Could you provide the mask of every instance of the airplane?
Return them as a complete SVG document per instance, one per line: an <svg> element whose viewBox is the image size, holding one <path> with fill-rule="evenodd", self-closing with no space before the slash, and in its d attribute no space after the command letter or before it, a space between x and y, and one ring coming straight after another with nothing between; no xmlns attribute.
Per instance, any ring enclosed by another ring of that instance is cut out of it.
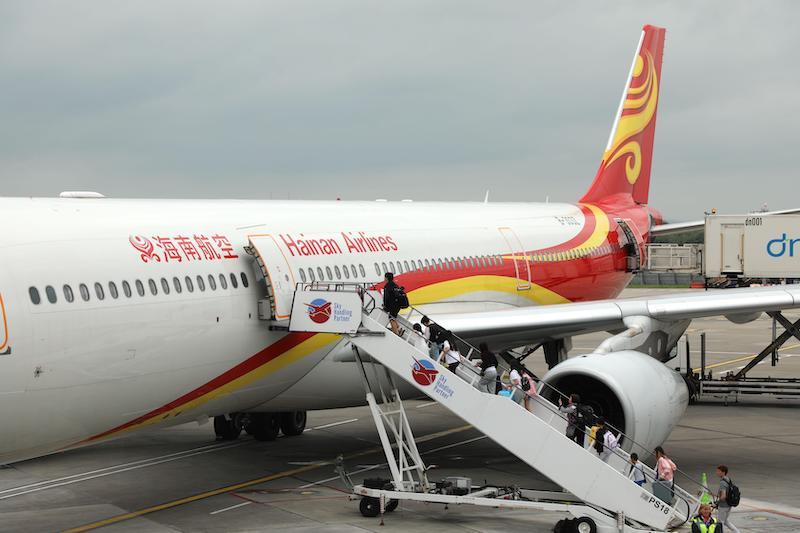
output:
<svg viewBox="0 0 800 533"><path fill-rule="evenodd" d="M393 272L414 306L466 339L487 341L495 351L542 342L551 370L543 379L567 392L576 390L613 424L646 445L662 444L683 413L689 397L683 380L663 363L692 318L724 314L737 321L751 320L763 311L798 307L800 294L787 287L627 300L616 299L642 263L644 247L664 220L648 202L665 29L644 25L597 175L577 203L483 203L112 199L96 193L66 192L58 198L2 198L0 204L7 230L0 238L0 313L0 420L4 429L0 445L0 463L9 463L123 436L142 429L213 419L217 437L233 440L243 429L263 441L303 433L307 411L365 404L364 391L345 335L290 332L286 327L297 283L365 283L380 288L385 272ZM571 336L592 331L614 332L594 353L566 359Z"/></svg>

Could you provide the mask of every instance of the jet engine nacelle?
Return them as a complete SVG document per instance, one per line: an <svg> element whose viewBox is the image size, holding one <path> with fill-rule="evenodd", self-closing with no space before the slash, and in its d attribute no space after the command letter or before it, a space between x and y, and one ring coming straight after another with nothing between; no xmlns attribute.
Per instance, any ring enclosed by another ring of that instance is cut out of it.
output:
<svg viewBox="0 0 800 533"><path fill-rule="evenodd" d="M630 439L622 440L621 444L627 451L635 451L643 458L666 440L686 409L689 397L688 390L681 375L649 356L637 351L628 350L603 354L590 354L571 358L559 364L544 377L544 381L566 394L576 393L580 395L581 402L592 406L597 414L602 416L616 428L621 429ZM543 385L539 392L551 401L557 401L555 391ZM633 446L631 439L635 442L641 446Z"/></svg>

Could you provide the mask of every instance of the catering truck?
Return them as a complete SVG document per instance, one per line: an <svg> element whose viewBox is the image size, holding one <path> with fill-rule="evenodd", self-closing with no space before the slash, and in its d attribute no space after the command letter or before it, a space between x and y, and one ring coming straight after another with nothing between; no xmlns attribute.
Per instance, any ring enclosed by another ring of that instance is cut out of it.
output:
<svg viewBox="0 0 800 533"><path fill-rule="evenodd" d="M763 278L775 280L794 279L800 278L800 215L764 215L756 213L745 215L710 215L705 218L705 254L703 264L705 278L725 277L734 278Z"/></svg>

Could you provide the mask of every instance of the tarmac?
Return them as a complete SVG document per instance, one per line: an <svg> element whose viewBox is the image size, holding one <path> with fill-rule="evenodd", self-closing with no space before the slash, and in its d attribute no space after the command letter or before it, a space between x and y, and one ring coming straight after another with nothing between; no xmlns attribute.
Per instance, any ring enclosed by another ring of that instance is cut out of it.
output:
<svg viewBox="0 0 800 533"><path fill-rule="evenodd" d="M19 463L0 469L0 531L102 531L107 532L242 531L357 532L369 531L504 532L550 532L563 513L403 503L380 524L379 518L363 518L331 464L340 453L355 480L389 475L367 407L312 412L304 435L260 443L245 435L237 441L215 441L212 426L191 424L139 433L117 440ZM698 481L705 472L713 485L716 464L727 464L743 495L731 518L742 532L800 532L799 406L798 404L692 404L664 446L679 468ZM428 473L431 480L456 475L470 477L476 485L486 482L556 490L550 482L434 402L412 401L407 404L410 420L426 464L437 466ZM766 318L741 326L718 318L693 321L689 334L693 352L700 346L696 338L702 330L707 334L707 367L718 373L736 369L771 340L771 320ZM754 369L753 375L800 378L800 343L788 342L775 368L767 361ZM605 335L575 337L572 354L589 352ZM625 292L626 297L664 292L631 289ZM532 370L544 370L540 354L534 354ZM800 316L787 314L794 321Z"/></svg>

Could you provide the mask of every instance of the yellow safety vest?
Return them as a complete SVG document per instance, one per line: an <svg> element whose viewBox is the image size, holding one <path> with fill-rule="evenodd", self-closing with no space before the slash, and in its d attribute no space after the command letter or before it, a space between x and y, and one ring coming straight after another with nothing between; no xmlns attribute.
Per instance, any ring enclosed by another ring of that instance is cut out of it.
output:
<svg viewBox="0 0 800 533"><path fill-rule="evenodd" d="M714 533L716 529L717 521L712 516L712 522L707 526L701 517L696 517L691 521L697 525L701 533Z"/></svg>

